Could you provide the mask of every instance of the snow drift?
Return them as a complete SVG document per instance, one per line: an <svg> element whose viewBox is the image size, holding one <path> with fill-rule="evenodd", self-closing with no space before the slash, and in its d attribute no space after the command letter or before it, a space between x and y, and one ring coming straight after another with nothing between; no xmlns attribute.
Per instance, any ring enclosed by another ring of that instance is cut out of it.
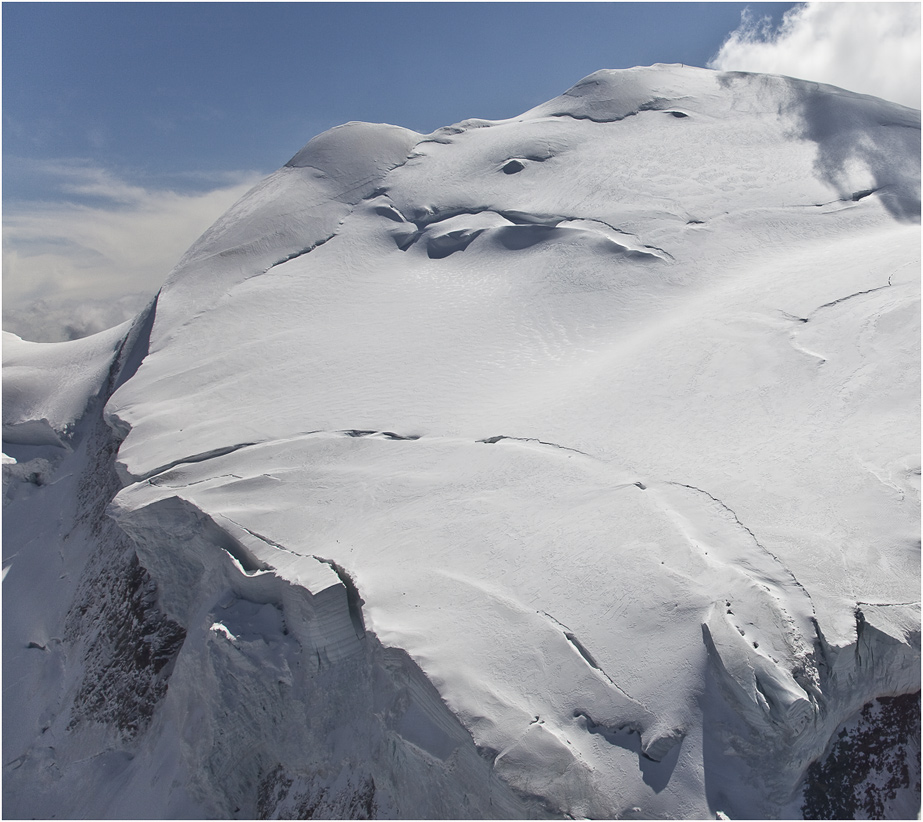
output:
<svg viewBox="0 0 923 822"><path fill-rule="evenodd" d="M77 344L5 344L4 451L4 799L12 815L284 817L777 817L812 813L812 778L839 728L872 701L920 690L919 544L919 111L791 78L661 66L595 73L556 99L506 121L468 120L424 136L395 126L349 123L318 136L226 213L182 258L150 308L132 324ZM919 765L875 795L879 811L896 816L919 805ZM40 479L21 467L41 458Z"/></svg>

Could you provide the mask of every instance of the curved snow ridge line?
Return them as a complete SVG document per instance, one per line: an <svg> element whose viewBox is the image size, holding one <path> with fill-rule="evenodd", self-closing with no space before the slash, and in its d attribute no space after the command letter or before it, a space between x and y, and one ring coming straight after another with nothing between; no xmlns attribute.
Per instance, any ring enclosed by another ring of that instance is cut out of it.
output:
<svg viewBox="0 0 923 822"><path fill-rule="evenodd" d="M611 462L599 456L571 447L533 437L529 437L502 435L496 435L491 437L476 440L475 442L481 444L497 444L503 441L507 441L511 443L528 445L533 444L558 451L570 452L582 456L611 470L618 472L618 468L613 466ZM610 490L620 490L632 488L647 490L647 485L639 480L630 480L613 484Z"/></svg>
<svg viewBox="0 0 923 822"><path fill-rule="evenodd" d="M807 317L799 317L784 311L779 311L783 316L802 325L809 323L815 316L820 311L843 303L852 299L877 292L892 287L892 278L897 271L907 266L906 264L889 275L887 284L853 293L823 304L817 307L809 313ZM790 332L790 342L795 349L820 360L819 365L827 363L827 358L822 355L805 348L797 342L796 337L798 331L797 327Z"/></svg>
<svg viewBox="0 0 923 822"><path fill-rule="evenodd" d="M789 341L793 348L798 351L819 360L818 366L825 364L828 360L825 356L806 348L796 341L797 330L797 325L789 334ZM809 322L809 318L799 317L783 310L778 311L786 319L799 324L805 324Z"/></svg>
<svg viewBox="0 0 923 822"><path fill-rule="evenodd" d="M743 578L751 587L744 602L746 609L756 608L749 618L756 621L757 634L769 631L756 642L753 636L747 637L743 628L728 619L731 603L725 599L727 614L719 619L713 613L703 625L706 646L712 655L717 654L717 662L722 670L740 667L742 671L731 676L731 680L742 682L740 694L748 710L756 704L767 710L747 672L754 666L761 669L760 677L781 679L787 683L783 690L794 693L794 687L812 704L819 698L816 684L817 674L810 645L817 636L816 612L810 595L781 560L765 548L727 505L704 490L684 483L668 482L663 484L690 489L708 497L716 508L712 516L720 509L728 525L746 534L747 542L761 549L754 559L741 551L744 546L730 546L733 552L723 557L720 552L721 542L717 543L719 558L713 561ZM787 582L773 572L780 568L791 580L810 609L810 616L795 604L800 613L797 620L790 613L785 593ZM691 528L698 526L694 512L683 512L681 500L671 501L668 497L659 503L670 514L686 521ZM764 639L777 646L776 654L782 653L793 667L790 672L783 671L777 658L757 650ZM693 547L702 548L693 533L687 533L685 525L679 522L680 530ZM772 615L772 625L766 625L758 615L763 607L768 607ZM789 727L803 728L806 714L799 708L799 720ZM756 711L751 718L758 721L762 711ZM721 641L716 640L716 632L725 638ZM711 551L705 551L711 561ZM724 656L731 653L730 662ZM783 713L788 717L789 706Z"/></svg>
<svg viewBox="0 0 923 822"><path fill-rule="evenodd" d="M353 200L348 197L344 200L345 196L361 190L365 190L369 185L377 181L382 183L390 173L406 164L414 155L415 149L424 139L414 144L403 160L395 164L380 174L370 175L351 186L332 195L331 199L342 202L349 207L349 211L340 219L335 229L328 236L317 241L305 248L290 253L270 265L260 272L252 275L247 279L267 273L273 268L305 255L313 251L336 237L345 222L353 212L356 206L365 201L381 195L386 189L380 185L371 192ZM325 176L329 176L323 170L309 164L301 167L310 168ZM287 163L285 167L293 167Z"/></svg>
<svg viewBox="0 0 923 822"><path fill-rule="evenodd" d="M264 275L274 268L306 255L335 238L346 221L353 212L358 204L379 195L383 189L378 188L370 194L366 195L353 202L347 200L345 204L349 206L349 211L340 219L335 228L328 236L321 239L302 249L293 251L267 266L262 270L245 277L245 280ZM390 172L406 163L409 156L403 162L391 168L381 177L369 177L357 185L333 195L332 199L342 202L341 197L354 191L363 189L376 180L383 180ZM222 251L216 256L221 256Z"/></svg>
<svg viewBox="0 0 923 822"><path fill-rule="evenodd" d="M812 613L816 613L811 596L807 590L797 579L792 571L783 563L781 559L760 542L750 528L741 522L735 511L709 492L695 486L668 480L667 484L686 488L703 494L719 505L733 517L737 525L749 535L755 545L779 565L782 570L789 576L796 587L800 589L810 604Z"/></svg>
<svg viewBox="0 0 923 822"><path fill-rule="evenodd" d="M599 664L595 658L586 647L576 636L570 628L545 611L536 612L545 616L561 628L565 638L571 646L575 649L588 665L605 678L611 686L637 706L650 714L650 710L642 703L631 695L615 682Z"/></svg>
<svg viewBox="0 0 923 822"><path fill-rule="evenodd" d="M275 261L267 264L264 255L257 254L257 261L263 255L263 263L260 268L244 275L241 282L266 273L274 267L309 253L337 236L344 223L355 210L357 205L383 189L381 185L390 173L406 164L414 155L416 147L422 140L417 140L410 145L402 159L352 181L347 186L331 192L325 192L313 205L317 207L340 202L347 209L330 234L300 248L296 247L288 252L284 251L286 243L282 243L283 256ZM228 257L237 257L248 250L256 248L267 239L270 233L265 233L242 246L238 245L201 254L188 262L200 265L206 261L219 260ZM330 182L334 179L328 171L310 163L300 164L295 161L306 150L307 145L276 173L308 168ZM236 204L190 248L176 266L174 272L182 269L189 256L206 237L242 203L246 203L254 189ZM378 183L372 193L367 193L370 186L374 187ZM264 184L275 175L272 175L256 187ZM317 137L327 136L330 132L325 132Z"/></svg>
<svg viewBox="0 0 923 822"><path fill-rule="evenodd" d="M632 238L642 245L643 249L636 252L642 253L659 252L651 255L657 257L660 253L670 260L675 260L674 256L662 248L643 243L638 235L620 229L603 220L593 217L565 217L564 221L569 223L588 222L597 223L624 237L628 237Z"/></svg>

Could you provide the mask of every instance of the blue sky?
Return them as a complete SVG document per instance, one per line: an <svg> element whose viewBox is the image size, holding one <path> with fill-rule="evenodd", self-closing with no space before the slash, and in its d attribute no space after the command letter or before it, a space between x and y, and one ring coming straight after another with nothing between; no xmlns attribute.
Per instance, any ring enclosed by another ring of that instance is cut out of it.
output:
<svg viewBox="0 0 923 822"><path fill-rule="evenodd" d="M174 186L205 184L206 177L183 176L254 168L267 173L282 164L313 135L350 119L390 122L425 133L467 117L506 118L553 97L595 70L674 61L704 66L739 23L742 3L3 3L3 140L7 158L79 158L144 179L168 180ZM35 197L37 180L12 166L4 182L4 198ZM752 4L756 12L780 18L790 4Z"/></svg>
<svg viewBox="0 0 923 822"><path fill-rule="evenodd" d="M315 134L351 119L393 123L424 132L470 117L502 120L559 94L594 70L675 61L704 67L717 58L721 67L792 74L823 73L824 65L798 65L807 53L821 54L820 62L856 63L854 48L843 58L810 44L832 29L830 7L881 9L889 4L689 3L2 3L3 79L4 327L34 339L87 333L131 315L156 289L187 246L256 180L283 164ZM837 16L848 33L871 27L845 11ZM785 11L790 11L791 45L778 35ZM919 3L908 4L916 10L916 73L919 77ZM906 39L906 22L902 17L891 27ZM855 88L895 99L895 92ZM750 58L764 60L756 70L745 64Z"/></svg>

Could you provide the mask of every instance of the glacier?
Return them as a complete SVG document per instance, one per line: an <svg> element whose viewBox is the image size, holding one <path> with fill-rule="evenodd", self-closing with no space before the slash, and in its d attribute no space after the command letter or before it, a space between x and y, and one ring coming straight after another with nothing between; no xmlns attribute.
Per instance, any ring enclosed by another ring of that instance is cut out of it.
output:
<svg viewBox="0 0 923 822"><path fill-rule="evenodd" d="M557 98L505 121L467 120L426 135L386 124L348 123L318 136L232 207L182 257L151 305L133 321L84 340L45 345L3 334L3 803L6 816L128 818L811 818L826 755L859 726L913 702L920 689L920 112L874 98L794 78L661 65L594 73ZM915 722L894 749L909 777L871 790L876 814L902 818L919 812L919 697Z"/></svg>

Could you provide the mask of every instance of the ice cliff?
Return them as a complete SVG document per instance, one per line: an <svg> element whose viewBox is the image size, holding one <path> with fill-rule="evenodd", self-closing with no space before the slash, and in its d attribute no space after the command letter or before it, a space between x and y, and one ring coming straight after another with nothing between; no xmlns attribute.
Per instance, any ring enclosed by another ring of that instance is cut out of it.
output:
<svg viewBox="0 0 923 822"><path fill-rule="evenodd" d="M507 121L468 120L426 135L389 125L349 123L318 136L229 210L180 260L152 305L133 322L83 341L38 345L4 335L3 786L6 816L466 818L772 818L843 813L900 816L919 808L920 587L920 113L893 103L791 78L664 66L595 73L555 99Z"/></svg>

